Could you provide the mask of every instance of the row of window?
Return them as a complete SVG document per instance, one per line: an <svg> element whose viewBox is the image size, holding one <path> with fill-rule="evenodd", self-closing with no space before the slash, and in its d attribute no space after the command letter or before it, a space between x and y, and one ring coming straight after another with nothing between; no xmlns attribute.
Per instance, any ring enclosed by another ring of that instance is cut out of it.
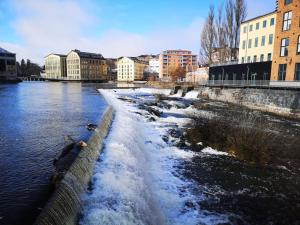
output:
<svg viewBox="0 0 300 225"><path fill-rule="evenodd" d="M280 55L281 57L285 57L288 56L289 50L288 51L289 43L289 38L283 38L281 41L280 51ZM298 36L298 41L296 50L296 54L300 54L300 36Z"/></svg>
<svg viewBox="0 0 300 225"><path fill-rule="evenodd" d="M284 81L286 78L286 76L287 64L279 64L278 76L278 80L280 81ZM294 80L299 81L300 81L300 63L296 63L295 66L295 71Z"/></svg>
<svg viewBox="0 0 300 225"><path fill-rule="evenodd" d="M271 18L269 23L271 27L272 26L275 24L275 18ZM259 30L260 29L260 25L261 23L259 22L258 21L255 25L255 30ZM267 26L267 20L265 20L262 22L262 28L266 28ZM252 23L249 27L249 32L253 31L254 27L254 26ZM247 27L246 25L243 29L243 33L246 33L247 31Z"/></svg>
<svg viewBox="0 0 300 225"><path fill-rule="evenodd" d="M273 34L271 34L269 35L268 44L271 45L273 44L273 40L274 38ZM261 39L261 46L265 46L266 44L266 36L262 36ZM257 36L254 40L254 47L258 47L259 43L259 39ZM252 48L252 39L249 39L248 42L247 48ZM242 44L242 49L246 49L246 44L247 44L245 40L244 40Z"/></svg>
<svg viewBox="0 0 300 225"><path fill-rule="evenodd" d="M247 57L247 61L245 61L245 57L242 57L241 59L241 63L245 63L258 62L258 58L257 55L254 55L252 59L251 58L250 56ZM264 54L261 54L259 60L260 62L264 62L265 61ZM271 61L272 59L272 55L273 54L269 53L267 55L267 61Z"/></svg>

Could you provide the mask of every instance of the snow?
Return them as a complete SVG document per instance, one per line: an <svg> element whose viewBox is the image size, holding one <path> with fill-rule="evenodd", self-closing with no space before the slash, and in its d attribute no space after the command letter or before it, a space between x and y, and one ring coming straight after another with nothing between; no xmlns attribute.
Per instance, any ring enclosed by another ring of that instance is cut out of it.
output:
<svg viewBox="0 0 300 225"><path fill-rule="evenodd" d="M194 91L187 92L184 98L187 99L197 99L199 94L199 91L193 90Z"/></svg>
<svg viewBox="0 0 300 225"><path fill-rule="evenodd" d="M191 160L195 153L183 150L169 145L162 140L162 136L166 134L166 125L172 123L182 126L190 121L186 118L166 117L150 123L142 116L135 113L140 111L135 104L119 100L118 97L125 96L134 99L138 96L142 98L155 92L157 90L141 89L137 90L128 89L124 90L99 90L104 97L114 108L116 112L113 124L105 143L105 147L99 161L96 165L92 182L92 191L83 197L84 203L83 217L79 224L123 224L131 224L153 224L157 225L164 224L176 225L187 224L215 224L228 222L227 216L200 210L197 203L205 196L194 196L191 191L193 183L180 175L176 166L182 161ZM176 110L177 114L184 114L183 110ZM187 207L185 203L192 203L193 207Z"/></svg>
<svg viewBox="0 0 300 225"><path fill-rule="evenodd" d="M200 152L207 154L216 155L224 155L228 156L229 154L225 152L215 150L210 147L208 147L204 149Z"/></svg>

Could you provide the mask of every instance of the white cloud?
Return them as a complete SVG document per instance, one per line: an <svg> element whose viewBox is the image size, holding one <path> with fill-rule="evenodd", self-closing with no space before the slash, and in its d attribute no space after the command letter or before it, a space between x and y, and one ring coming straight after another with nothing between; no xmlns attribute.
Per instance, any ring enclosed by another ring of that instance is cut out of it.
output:
<svg viewBox="0 0 300 225"><path fill-rule="evenodd" d="M62 53L66 53L70 50L76 48L85 51L100 52L106 57L117 57L125 55L132 56L145 53L158 53L166 49L174 49L183 48L192 50L197 54L199 50L200 34L203 21L201 18L197 18L187 27L181 27L170 30L166 28L149 31L148 34L144 34L132 33L120 30L112 29L108 30L98 37L92 37L85 32L88 28L97 29L101 24L96 17L94 17L89 9L92 8L93 1L81 1L77 2L69 0L53 0L49 1L43 0L30 0L18 1L16 0L14 5L17 19L13 23L14 27L22 42L17 44L0 42L0 46L17 53L18 59L23 58L30 58L31 60L42 64L44 56L52 52Z"/></svg>

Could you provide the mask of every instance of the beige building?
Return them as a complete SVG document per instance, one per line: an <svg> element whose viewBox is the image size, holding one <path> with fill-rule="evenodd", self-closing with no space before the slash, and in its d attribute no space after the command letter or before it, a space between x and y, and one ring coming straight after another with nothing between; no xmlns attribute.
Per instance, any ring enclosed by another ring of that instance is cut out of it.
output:
<svg viewBox="0 0 300 225"><path fill-rule="evenodd" d="M51 54L45 57L45 73L44 78L51 79L63 79L67 77L67 71L66 60L67 56L66 55L56 54Z"/></svg>
<svg viewBox="0 0 300 225"><path fill-rule="evenodd" d="M188 82L202 84L206 84L208 80L209 76L209 67L201 67L196 70L191 72L188 72L186 75L186 80L184 81Z"/></svg>
<svg viewBox="0 0 300 225"><path fill-rule="evenodd" d="M66 60L67 64L67 76L68 80L107 80L108 70L108 68L105 60L103 56L100 54L84 52L75 49L70 52L67 56Z"/></svg>
<svg viewBox="0 0 300 225"><path fill-rule="evenodd" d="M132 57L123 57L119 59L117 63L117 77L118 81L125 82L129 82L141 80L144 78L144 72L148 64L147 62L136 59L138 58Z"/></svg>
<svg viewBox="0 0 300 225"><path fill-rule="evenodd" d="M273 55L273 51L275 35L276 19L276 12L272 12L243 22L242 21L240 32L239 60L239 63L247 63L268 61L272 61Z"/></svg>
<svg viewBox="0 0 300 225"><path fill-rule="evenodd" d="M197 59L197 55L193 55L191 51L183 50L168 50L161 53L159 57L160 69L159 78L164 81L168 81L173 80L172 77L173 72L179 68L183 68L186 72L193 71L198 67Z"/></svg>

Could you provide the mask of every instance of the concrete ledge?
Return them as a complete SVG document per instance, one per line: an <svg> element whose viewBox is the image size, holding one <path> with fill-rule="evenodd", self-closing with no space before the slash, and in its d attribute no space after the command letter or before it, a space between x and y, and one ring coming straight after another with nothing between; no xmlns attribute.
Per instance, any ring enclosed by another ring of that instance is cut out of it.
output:
<svg viewBox="0 0 300 225"><path fill-rule="evenodd" d="M94 166L103 147L104 139L107 135L113 119L114 113L113 109L110 105L105 112L98 126L94 133L87 143L87 147L83 148L69 169L37 219L34 224L37 225L74 225L78 223L78 216L82 209L81 194L86 191L93 173Z"/></svg>

